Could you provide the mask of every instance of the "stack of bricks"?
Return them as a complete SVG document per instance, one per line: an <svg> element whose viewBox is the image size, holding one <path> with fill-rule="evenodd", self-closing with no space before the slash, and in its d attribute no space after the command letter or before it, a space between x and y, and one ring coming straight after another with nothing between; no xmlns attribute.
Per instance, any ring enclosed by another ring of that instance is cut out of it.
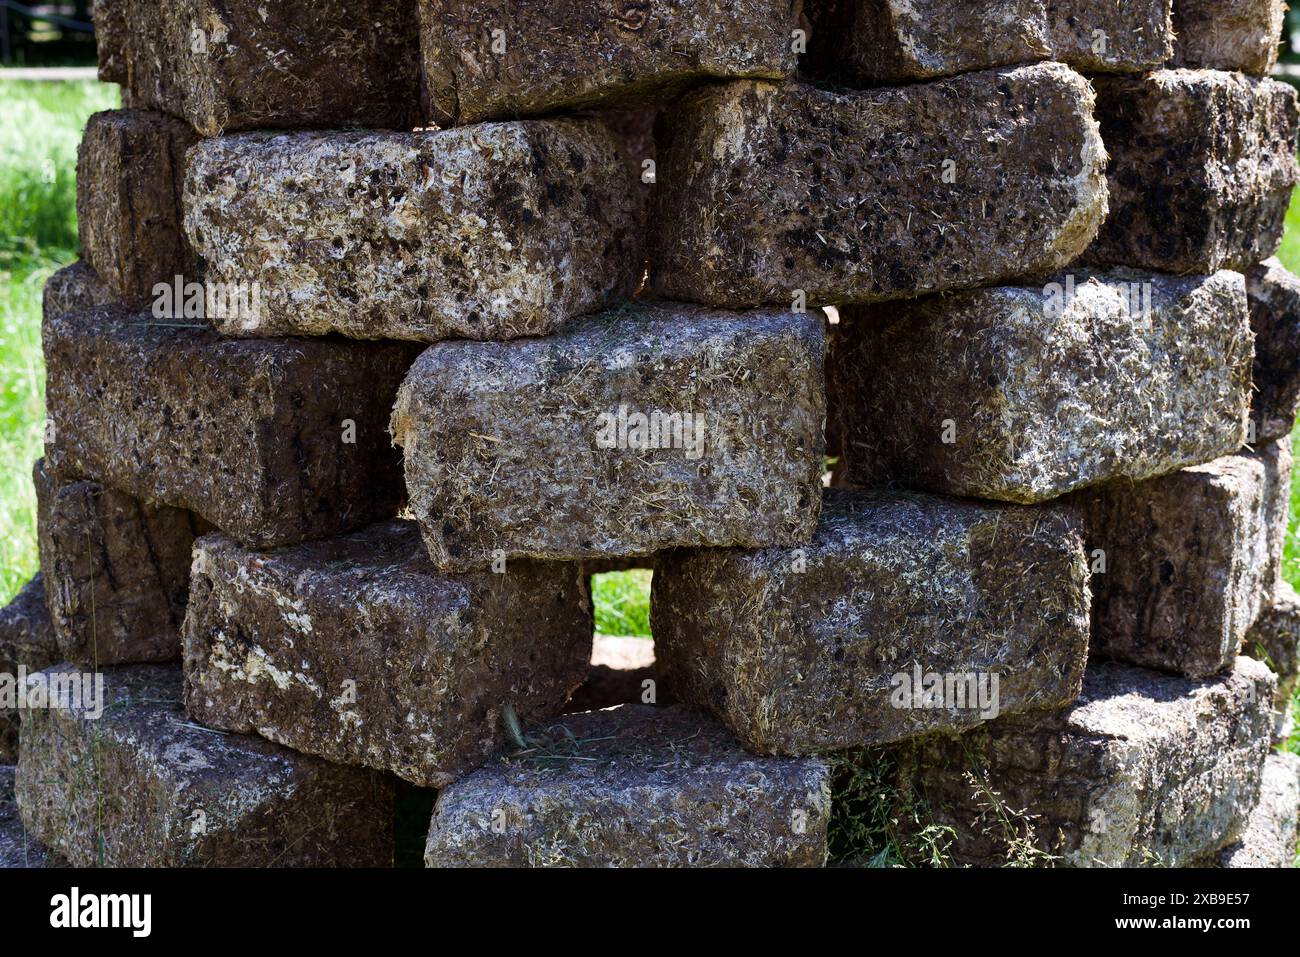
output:
<svg viewBox="0 0 1300 957"><path fill-rule="evenodd" d="M427 865L824 866L839 807L839 768L887 754L894 800L920 794L958 863L1289 865L1295 850L1296 762L1277 752L1300 658L1300 598L1280 579L1300 374L1300 281L1274 260L1297 171L1297 95L1273 79L1281 0L1094 2L891 0L695 0L630 7L601 0L385 0L294 2L98 0L101 77L122 85L124 107L90 119L78 167L82 258L47 286L43 334L50 410L44 459L36 465L41 573L0 617L0 662L24 677L22 707L0 716L0 852L5 862L92 865L390 865L396 802L413 787L438 791L423 854ZM590 573L653 566L653 658L593 640ZM989 826L999 806L1026 810L1008 826Z"/></svg>

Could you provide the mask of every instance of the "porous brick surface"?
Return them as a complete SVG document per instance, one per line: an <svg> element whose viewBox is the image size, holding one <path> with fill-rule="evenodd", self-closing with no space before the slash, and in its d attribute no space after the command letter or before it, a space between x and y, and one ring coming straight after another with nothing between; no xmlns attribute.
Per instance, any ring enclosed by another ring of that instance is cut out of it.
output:
<svg viewBox="0 0 1300 957"><path fill-rule="evenodd" d="M703 715L681 709L626 705L615 709L568 716L559 724L537 731L528 749L500 758L443 790L435 807L425 857L428 866L725 867L758 866L822 866L826 857L826 832L830 811L830 778L827 764L817 759L759 758L741 749L724 729Z"/></svg>
<svg viewBox="0 0 1300 957"><path fill-rule="evenodd" d="M799 289L813 305L877 301L997 283L1014 277L1052 272L1072 261L1091 243L1107 210L1103 147L1093 115L1093 93L1086 79L1060 64L1039 64L883 90L832 92L805 85L739 81L694 91L674 106L666 120L651 227L652 289L660 296L735 307L794 302Z"/></svg>
<svg viewBox="0 0 1300 957"><path fill-rule="evenodd" d="M586 673L593 626L586 582L575 564L514 562L500 575L487 570L452 578L435 572L413 523L394 520L345 537L263 553L247 550L223 535L204 536L195 544L195 576L185 629L186 700L189 713L209 726L261 736L329 760L387 770L424 787L443 787L474 767L509 740L510 722L540 722L555 716Z"/></svg>
<svg viewBox="0 0 1300 957"><path fill-rule="evenodd" d="M1004 713L1065 706L1077 696L1087 653L1089 599L1081 530L1069 511L962 502L908 493L892 495L850 493L829 489L817 533L807 545L759 550L718 549L672 552L660 558L653 582L652 622L659 673L676 699L713 712L751 751L798 755L895 742L935 731L961 731ZM932 677L962 692L961 698L928 695Z"/></svg>
<svg viewBox="0 0 1300 957"><path fill-rule="evenodd" d="M375 772L331 764L252 737L217 733L194 724L183 711L180 666L136 665L105 670L102 697L73 695L66 681L78 675L72 665L42 671L36 679L59 706L25 711L15 791L23 824L35 838L76 867L291 866L391 866L393 850L392 782Z"/></svg>

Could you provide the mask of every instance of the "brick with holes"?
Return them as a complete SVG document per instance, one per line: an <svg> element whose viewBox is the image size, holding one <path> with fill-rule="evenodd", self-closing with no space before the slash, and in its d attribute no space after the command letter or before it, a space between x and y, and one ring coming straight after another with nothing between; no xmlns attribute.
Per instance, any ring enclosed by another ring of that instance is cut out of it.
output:
<svg viewBox="0 0 1300 957"><path fill-rule="evenodd" d="M927 292L976 287L1056 270L1073 260L1091 243L1107 210L1104 151L1093 113L1093 90L1084 78L1061 64L1051 63L981 72L901 88L832 92L807 85L741 81L706 87L688 94L667 113L659 154L651 236L651 288L655 295L735 308L766 304L834 305L912 297Z"/></svg>
<svg viewBox="0 0 1300 957"><path fill-rule="evenodd" d="M669 867L692 866L765 867L821 867L826 861L831 800L829 763L817 758L763 758L747 752L717 723L696 711L631 705L568 716L531 731L529 748L502 756L442 791L435 806L424 859L429 867Z"/></svg>
<svg viewBox="0 0 1300 957"><path fill-rule="evenodd" d="M1289 438L1262 446L1257 452L1232 455L1140 483L1119 482L1079 495L1076 500L1085 518L1088 547L1094 557L1092 650L1095 655L1199 678L1230 668L1248 632L1278 590L1288 515L1292 456Z"/></svg>
<svg viewBox="0 0 1300 957"><path fill-rule="evenodd" d="M180 627L185 614L193 541L207 526L190 511L166 506L151 506L134 497L87 480L59 482L40 461L33 470L38 504L38 540L47 598L61 660L92 666L117 664L178 661L180 657Z"/></svg>
<svg viewBox="0 0 1300 957"><path fill-rule="evenodd" d="M1090 665L1077 703L1052 714L1009 717L957 738L934 736L900 752L900 785L923 798L933 825L953 828L953 856L959 863L997 867L1013 862L1038 866L1186 866L1231 843L1244 833L1259 798L1271 727L1269 704L1275 685L1266 665L1241 657L1229 672L1198 682L1113 662Z"/></svg>
<svg viewBox="0 0 1300 957"><path fill-rule="evenodd" d="M711 711L751 750L766 754L803 755L897 742L930 732L959 732L1006 713L1064 706L1077 695L1087 654L1089 597L1081 528L1069 510L966 502L916 494L857 493L828 489L819 527L810 543L787 548L679 550L660 557L653 580L652 622L657 669L675 700Z"/></svg>
<svg viewBox="0 0 1300 957"><path fill-rule="evenodd" d="M399 456L390 447L386 418L399 384L417 349L407 344L314 339L234 340L221 338L209 329L165 321L114 306L102 306L49 318L43 328L51 434L46 446L46 466L59 479L89 478L150 504L186 509L242 541L265 547L336 535L394 515L402 496Z"/></svg>
<svg viewBox="0 0 1300 957"><path fill-rule="evenodd" d="M446 342L433 345L418 359L403 385L393 412L394 441L403 447L411 514L420 523L434 564L449 570L486 569L495 560L529 556L567 561L638 556L673 546L794 545L813 535L820 500L825 408L823 320L817 315L768 310L734 313L674 303L644 301L576 322L555 336L504 343Z"/></svg>
<svg viewBox="0 0 1300 957"><path fill-rule="evenodd" d="M252 551L219 534L203 537L194 545L194 578L185 626L186 700L189 713L208 726L254 734L333 761L387 770L418 785L441 788L476 766L509 740L511 721L542 721L556 715L586 674L594 627L587 585L577 564L513 561L498 574L488 570L457 576L440 575L428 560L415 523L394 520L339 538L267 552Z"/></svg>

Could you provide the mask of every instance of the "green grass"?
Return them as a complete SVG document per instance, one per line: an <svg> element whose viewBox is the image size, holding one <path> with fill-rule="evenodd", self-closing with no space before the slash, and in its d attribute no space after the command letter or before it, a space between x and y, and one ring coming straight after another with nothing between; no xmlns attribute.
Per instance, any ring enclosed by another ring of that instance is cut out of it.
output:
<svg viewBox="0 0 1300 957"><path fill-rule="evenodd" d="M1300 537L1297 533L1300 522L1300 469L1293 476L1290 504L1289 525L1284 554L1283 575L1292 586L1300 590ZM1287 217L1287 228L1279 256L1289 270L1300 274L1300 200L1294 195ZM1284 747L1293 753L1300 754L1300 688L1292 699L1292 710L1296 720L1297 731L1292 735ZM1292 438L1297 443L1296 448L1300 452L1300 428ZM1300 867L1300 856L1296 864Z"/></svg>
<svg viewBox="0 0 1300 957"><path fill-rule="evenodd" d="M652 572L638 569L625 572L616 572L593 576L593 602L595 610L595 628L598 633L608 635L650 637L649 603Z"/></svg>
<svg viewBox="0 0 1300 957"><path fill-rule="evenodd" d="M47 83L0 81L0 602L7 601L36 570L35 507L30 468L41 453L44 412L44 374L40 343L40 310L42 287L51 273L75 258L77 243L75 204L76 149L87 118L95 111L118 106L118 88L93 82Z"/></svg>

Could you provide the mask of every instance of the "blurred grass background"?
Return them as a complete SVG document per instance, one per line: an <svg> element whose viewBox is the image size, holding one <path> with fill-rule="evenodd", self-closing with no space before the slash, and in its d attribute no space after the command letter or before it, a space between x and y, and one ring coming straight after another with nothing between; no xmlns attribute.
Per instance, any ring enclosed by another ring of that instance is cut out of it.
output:
<svg viewBox="0 0 1300 957"><path fill-rule="evenodd" d="M0 603L6 602L36 571L35 501L30 468L41 453L44 411L44 378L40 342L41 289L51 273L76 258L75 172L77 146L87 119L93 112L119 106L118 87L94 82L25 82L0 79Z"/></svg>
<svg viewBox="0 0 1300 957"><path fill-rule="evenodd" d="M94 82L28 82L5 80L0 74L0 605L6 602L37 570L35 539L35 501L30 478L31 466L41 454L44 382L40 342L41 289L50 274L76 257L75 179L76 151L86 120L93 112L119 106L118 87ZM597 630L605 634L649 636L649 571L635 571L597 576L593 590ZM1284 573L1291 583L1300 588L1300 548L1295 529L1300 517L1300 483L1294 483ZM1293 203L1281 256L1289 268L1300 273L1300 203ZM1300 754L1300 732L1290 741L1290 748Z"/></svg>

